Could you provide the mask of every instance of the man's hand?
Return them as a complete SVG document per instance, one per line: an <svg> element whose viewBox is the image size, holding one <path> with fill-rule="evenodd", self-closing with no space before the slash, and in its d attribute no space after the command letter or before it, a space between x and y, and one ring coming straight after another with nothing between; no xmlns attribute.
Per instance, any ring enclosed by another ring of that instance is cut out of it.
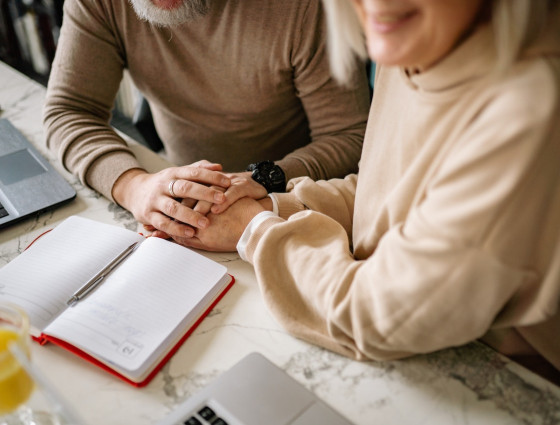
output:
<svg viewBox="0 0 560 425"><path fill-rule="evenodd" d="M147 229L157 229L161 235L168 235L172 237L192 237L195 233L194 229L207 227L210 221L204 215L180 203L185 198L216 204L222 203L226 200L223 191L231 185L230 178L221 173L221 165L211 163L207 161L200 161L189 166L177 167L171 167L154 174L150 174L141 169L133 169L126 172L118 179L113 187L113 197L122 206L131 212L138 221L144 224ZM173 196L170 191L173 180L172 190Z"/></svg>
<svg viewBox="0 0 560 425"><path fill-rule="evenodd" d="M244 197L248 197L257 200L261 199L267 196L267 191L263 186L252 179L250 171L240 173L227 173L226 176L230 178L231 182L230 186L226 189L219 187L212 187L225 193L225 198L224 202L220 203L211 202L189 198L183 199L182 204L205 216L210 212L217 214L224 212L228 207L238 200Z"/></svg>
<svg viewBox="0 0 560 425"><path fill-rule="evenodd" d="M259 201L245 197L232 204L227 210L219 214L210 213L206 216L210 220L210 225L204 229L200 228L196 230L195 236L191 238L179 237L172 237L175 241L188 247L210 251L235 251L237 244L249 222L259 213L266 210L272 210L272 202L269 197Z"/></svg>

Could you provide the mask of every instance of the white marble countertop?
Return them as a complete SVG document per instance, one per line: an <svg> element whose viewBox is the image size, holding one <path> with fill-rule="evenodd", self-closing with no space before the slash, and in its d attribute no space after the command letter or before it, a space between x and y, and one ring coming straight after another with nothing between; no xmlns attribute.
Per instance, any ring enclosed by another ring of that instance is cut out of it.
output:
<svg viewBox="0 0 560 425"><path fill-rule="evenodd" d="M140 389L134 388L58 347L33 344L32 353L34 361L61 394L89 424L119 425L126 424L146 425L155 423L183 400L252 351L260 352L356 424L405 425L409 424L452 425L560 424L560 389L479 343L399 361L362 363L353 361L293 338L276 323L262 302L252 267L234 254L207 254L209 258L225 264L236 279L235 285L148 386ZM132 215L81 184L75 177L64 171L53 155L45 150L41 119L45 88L0 63L0 99L1 117L10 119L55 166L78 192L77 199L54 211L42 214L0 231L0 267L16 257L34 238L71 215L79 215L135 230L140 229ZM162 169L167 162L139 145L133 145L142 163L152 170Z"/></svg>

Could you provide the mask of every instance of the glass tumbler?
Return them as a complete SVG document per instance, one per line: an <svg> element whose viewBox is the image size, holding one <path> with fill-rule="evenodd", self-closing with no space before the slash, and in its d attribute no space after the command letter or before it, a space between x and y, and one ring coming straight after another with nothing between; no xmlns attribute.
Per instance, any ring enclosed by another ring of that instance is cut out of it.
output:
<svg viewBox="0 0 560 425"><path fill-rule="evenodd" d="M29 320L25 312L20 308L11 304L0 302L0 425L62 425L68 422L62 421L59 416L47 408L37 408L30 402L36 398L31 396L38 388L36 381L29 373L31 367L30 356Z"/></svg>

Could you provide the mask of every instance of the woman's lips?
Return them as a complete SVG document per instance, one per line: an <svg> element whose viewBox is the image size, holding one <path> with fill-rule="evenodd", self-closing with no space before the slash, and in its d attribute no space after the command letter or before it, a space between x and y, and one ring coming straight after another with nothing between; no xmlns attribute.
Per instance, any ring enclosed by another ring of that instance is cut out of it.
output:
<svg viewBox="0 0 560 425"><path fill-rule="evenodd" d="M368 21L372 29L376 32L384 34L392 32L398 29L409 22L417 14L414 10L409 12L399 13L391 13L373 14L368 16Z"/></svg>

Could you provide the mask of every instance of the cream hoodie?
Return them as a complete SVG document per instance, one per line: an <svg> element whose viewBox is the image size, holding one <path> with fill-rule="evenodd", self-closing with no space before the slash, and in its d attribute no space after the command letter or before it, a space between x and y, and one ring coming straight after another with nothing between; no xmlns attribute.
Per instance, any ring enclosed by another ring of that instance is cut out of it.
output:
<svg viewBox="0 0 560 425"><path fill-rule="evenodd" d="M357 359L391 359L461 345L482 337L507 355L540 354L560 370L560 70L560 35L556 27L541 50L518 62L500 80L494 80L495 55L492 32L485 26L427 72L409 77L404 69L379 67L358 177L352 174L343 180L314 181L304 178L290 182L290 193L276 195L281 216L264 219L248 240L246 256L254 264L262 292L269 307L284 326L299 337Z"/></svg>

